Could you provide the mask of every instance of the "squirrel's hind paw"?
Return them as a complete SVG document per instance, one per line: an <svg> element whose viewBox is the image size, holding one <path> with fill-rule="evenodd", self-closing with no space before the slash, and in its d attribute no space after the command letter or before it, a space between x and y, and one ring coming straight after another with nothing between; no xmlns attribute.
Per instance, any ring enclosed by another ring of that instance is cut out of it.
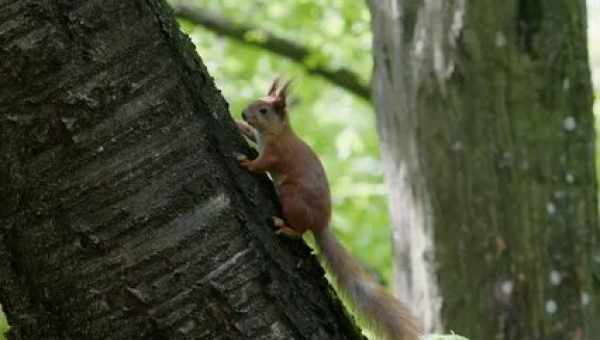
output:
<svg viewBox="0 0 600 340"><path fill-rule="evenodd" d="M278 235L281 235L292 238L301 238L303 233L291 228L286 225L284 220L278 217L273 216L275 217L271 218L273 219L273 223L277 229L276 229L275 233Z"/></svg>

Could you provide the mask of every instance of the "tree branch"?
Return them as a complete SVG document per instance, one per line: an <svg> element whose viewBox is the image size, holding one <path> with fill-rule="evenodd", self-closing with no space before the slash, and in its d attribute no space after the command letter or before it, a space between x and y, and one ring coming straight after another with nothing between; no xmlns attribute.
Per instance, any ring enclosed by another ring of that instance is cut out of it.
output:
<svg viewBox="0 0 600 340"><path fill-rule="evenodd" d="M309 48L277 36L272 33L259 28L243 24L235 23L214 13L210 13L202 8L182 2L173 2L171 4L177 16L192 22L216 33L236 40L248 45L258 47L287 58L298 63L309 73L318 75L335 85L345 89L369 102L371 95L369 86L360 81L359 76L354 72L346 68L340 68L334 69L323 64L311 65L305 61L313 54Z"/></svg>

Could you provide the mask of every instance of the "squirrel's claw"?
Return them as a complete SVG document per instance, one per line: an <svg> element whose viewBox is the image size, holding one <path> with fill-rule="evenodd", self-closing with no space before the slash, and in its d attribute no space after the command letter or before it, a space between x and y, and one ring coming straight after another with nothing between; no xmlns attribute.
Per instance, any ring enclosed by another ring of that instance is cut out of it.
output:
<svg viewBox="0 0 600 340"><path fill-rule="evenodd" d="M238 129L243 136L253 142L256 143L256 132L255 128L254 128L247 123L243 121L236 121L236 124Z"/></svg>
<svg viewBox="0 0 600 340"><path fill-rule="evenodd" d="M239 161L241 162L246 161L248 161L248 157L246 155L239 153L234 153L234 157Z"/></svg>
<svg viewBox="0 0 600 340"><path fill-rule="evenodd" d="M280 227L285 226L285 222L282 218L275 216L273 216L272 219L273 224L277 227Z"/></svg>
<svg viewBox="0 0 600 340"><path fill-rule="evenodd" d="M291 238L300 238L302 237L302 233L295 230L291 228L286 225L284 220L278 217L272 216L273 223L277 229L275 232L278 235L282 235Z"/></svg>

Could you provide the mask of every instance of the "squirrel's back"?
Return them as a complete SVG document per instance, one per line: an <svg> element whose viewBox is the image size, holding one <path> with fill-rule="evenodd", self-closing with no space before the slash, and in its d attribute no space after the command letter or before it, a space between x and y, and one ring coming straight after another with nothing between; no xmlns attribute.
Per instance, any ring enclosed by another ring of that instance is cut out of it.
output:
<svg viewBox="0 0 600 340"><path fill-rule="evenodd" d="M311 225L296 225L301 229L319 230L327 227L330 221L331 211L331 197L329 185L323 165L313 150L303 141L294 134L282 140L278 147L282 164L272 175L282 203L282 208L285 209L288 202L305 205L308 216L299 219Z"/></svg>

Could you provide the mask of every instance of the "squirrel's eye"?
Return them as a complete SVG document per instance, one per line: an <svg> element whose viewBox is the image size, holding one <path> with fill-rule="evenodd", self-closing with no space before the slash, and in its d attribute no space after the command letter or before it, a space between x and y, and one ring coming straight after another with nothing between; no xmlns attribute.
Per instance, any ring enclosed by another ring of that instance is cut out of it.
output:
<svg viewBox="0 0 600 340"><path fill-rule="evenodd" d="M261 108L260 110L259 108L259 112L262 114L265 114L269 111L265 108Z"/></svg>

